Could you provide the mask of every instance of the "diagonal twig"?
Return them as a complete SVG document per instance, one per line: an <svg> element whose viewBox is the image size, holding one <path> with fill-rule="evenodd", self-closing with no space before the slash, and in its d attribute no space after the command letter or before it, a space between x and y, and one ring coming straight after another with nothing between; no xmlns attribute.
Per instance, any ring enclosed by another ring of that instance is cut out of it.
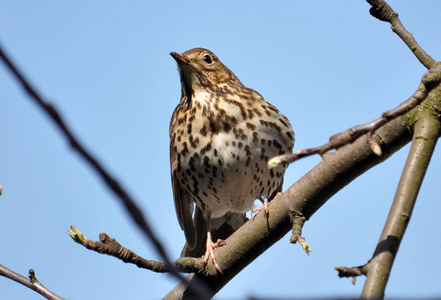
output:
<svg viewBox="0 0 441 300"><path fill-rule="evenodd" d="M383 113L381 117L365 124L355 126L340 133L334 135L330 137L329 142L321 146L313 148L299 150L295 153L282 155L271 158L268 162L268 167L272 168L285 163L291 163L301 158L316 154L323 154L333 149L337 149L354 141L363 135L367 133L367 142L375 153L380 156L382 151L378 143L373 139L373 135L376 130L391 120L406 113L424 101L429 91L439 84L441 76L441 68L438 67L426 72L423 76L422 81L414 94L406 100L396 107Z"/></svg>
<svg viewBox="0 0 441 300"><path fill-rule="evenodd" d="M178 279L183 280L184 278L173 266L163 246L153 231L139 208L132 197L128 193L110 174L98 161L92 154L90 154L74 135L54 106L44 100L18 70L2 49L0 45L0 57L34 102L40 107L61 131L67 139L74 150L78 152L83 159L97 172L107 185L114 193L119 201L123 204L129 214L143 233L152 244L169 269L171 274ZM203 291L203 286L197 289Z"/></svg>
<svg viewBox="0 0 441 300"><path fill-rule="evenodd" d="M51 300L62 300L64 299L53 292L47 288L42 284L38 281L35 275L35 271L32 269L29 270L29 279L15 272L0 264L0 276L3 276L13 280L35 291L40 294L44 297Z"/></svg>
<svg viewBox="0 0 441 300"><path fill-rule="evenodd" d="M426 68L430 70L438 65L439 67L439 62L433 59L429 54L425 52L422 48L416 41L414 37L404 26L401 22L398 16L398 13L393 10L384 0L366 0L372 6L369 11L372 16L382 21L391 23L391 28L403 41L411 50L417 58Z"/></svg>
<svg viewBox="0 0 441 300"><path fill-rule="evenodd" d="M67 233L71 236L74 241L88 249L99 253L115 257L126 263L135 264L138 268L147 269L159 273L163 273L170 272L170 268L162 262L152 260L148 260L138 255L131 250L121 245L116 239L109 236L105 233L100 233L99 237L99 241L92 241L79 231L76 227L72 225ZM172 264L179 272L190 273L194 272L199 273L203 272L205 268L205 265L202 258L186 257L188 258L179 258L174 262Z"/></svg>

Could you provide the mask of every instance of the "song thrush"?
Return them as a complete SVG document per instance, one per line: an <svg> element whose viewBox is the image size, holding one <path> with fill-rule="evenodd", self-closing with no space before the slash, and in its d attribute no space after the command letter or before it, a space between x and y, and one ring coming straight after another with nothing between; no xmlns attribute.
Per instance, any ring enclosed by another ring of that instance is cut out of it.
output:
<svg viewBox="0 0 441 300"><path fill-rule="evenodd" d="M172 116L170 127L170 154L172 183L176 213L187 242L180 256L200 256L205 251L205 264L211 256L215 268L220 269L212 250L223 242L213 240L226 238L246 220L245 213L252 209L255 200L265 198L270 200L281 190L286 166L281 166L275 169L268 169L266 164L269 158L278 155L292 152L294 141L294 134L289 120L257 92L244 86L234 74L211 51L201 48L195 48L182 54L171 52L178 65L181 82L181 99Z"/></svg>

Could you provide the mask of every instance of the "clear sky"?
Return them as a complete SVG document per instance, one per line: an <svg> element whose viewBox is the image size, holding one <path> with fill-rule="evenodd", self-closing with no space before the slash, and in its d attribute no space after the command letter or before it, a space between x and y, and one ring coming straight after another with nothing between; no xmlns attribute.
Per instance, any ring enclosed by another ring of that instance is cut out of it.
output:
<svg viewBox="0 0 441 300"><path fill-rule="evenodd" d="M407 99L416 89L425 70L401 40L390 29L390 25L370 17L366 1L225 1L221 2L195 1L128 1L119 3L108 1L4 1L0 2L0 42L40 92L58 108L76 134L135 198L163 242L172 258L178 258L185 238L175 216L169 170L169 119L180 98L179 76L175 61L168 54L172 51L182 52L195 47L204 47L213 51L246 85L258 91L290 119L296 133L296 149L322 145L332 134L373 119ZM154 273L87 250L71 240L66 232L72 223L91 239L97 239L100 232L105 232L133 251L148 259L158 258L113 195L70 147L44 115L27 97L0 62L0 183L5 188L0 200L0 263L24 275L33 267L40 282L67 299L158 299L178 283L168 275ZM392 158L366 173L328 201L305 225L304 234L313 251L308 257L299 246L289 244L289 234L237 276L217 295L217 299L243 298L248 296L297 297L359 296L365 279L359 278L354 287L349 279L339 279L333 266L359 266L371 258L386 219L409 147L405 147ZM439 213L441 205L438 189L441 165L441 151L436 149L407 231L396 260L386 292L390 298L441 296ZM434 59L441 58L441 41L439 37L441 1L389 1L406 27ZM39 294L0 276L0 299L42 299ZM311 157L290 165L285 178L285 189L319 162L319 157Z"/></svg>

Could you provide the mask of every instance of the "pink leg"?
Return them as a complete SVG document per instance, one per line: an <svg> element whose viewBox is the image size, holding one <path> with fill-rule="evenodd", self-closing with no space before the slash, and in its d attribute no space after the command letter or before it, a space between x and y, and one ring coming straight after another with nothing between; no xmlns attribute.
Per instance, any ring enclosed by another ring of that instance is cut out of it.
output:
<svg viewBox="0 0 441 300"><path fill-rule="evenodd" d="M265 213L265 215L268 215L269 213L269 203L261 198L258 199L261 201L263 205L257 208L255 208L252 210L252 214L256 214L254 213L261 211L263 209Z"/></svg>
<svg viewBox="0 0 441 300"><path fill-rule="evenodd" d="M207 233L206 252L204 258L204 264L208 264L207 263L211 256L211 259L216 269L221 273L223 273L222 272L216 260L215 254L214 253L214 249L220 246L225 245L225 241L218 239L216 243L213 243L211 235L211 214L207 214Z"/></svg>

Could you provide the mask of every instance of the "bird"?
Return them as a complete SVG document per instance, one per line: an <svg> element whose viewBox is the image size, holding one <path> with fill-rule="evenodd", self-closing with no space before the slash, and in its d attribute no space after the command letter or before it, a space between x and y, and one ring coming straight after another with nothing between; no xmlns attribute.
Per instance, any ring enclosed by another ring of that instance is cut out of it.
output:
<svg viewBox="0 0 441 300"><path fill-rule="evenodd" d="M295 138L293 129L288 119L274 106L268 102L255 90L245 87L232 71L224 65L214 53L204 48L194 48L183 53L171 52L170 54L177 63L180 76L181 90L181 98L172 115L170 123L170 167L174 201L177 218L186 238L186 243L180 257L190 256L197 257L204 255L205 265L211 259L216 269L221 270L214 253L214 249L225 244L224 240L247 221L246 213L252 209L256 200L271 200L281 191L286 168L286 164L270 169L266 165L271 157L292 152Z"/></svg>

